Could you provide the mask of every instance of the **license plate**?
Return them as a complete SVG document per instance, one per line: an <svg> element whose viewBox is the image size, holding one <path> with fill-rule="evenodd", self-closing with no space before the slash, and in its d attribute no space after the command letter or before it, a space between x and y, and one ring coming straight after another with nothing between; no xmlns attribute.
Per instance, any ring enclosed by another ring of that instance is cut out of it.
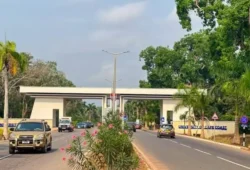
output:
<svg viewBox="0 0 250 170"><path fill-rule="evenodd" d="M23 144L29 144L31 142L27 141L22 141Z"/></svg>

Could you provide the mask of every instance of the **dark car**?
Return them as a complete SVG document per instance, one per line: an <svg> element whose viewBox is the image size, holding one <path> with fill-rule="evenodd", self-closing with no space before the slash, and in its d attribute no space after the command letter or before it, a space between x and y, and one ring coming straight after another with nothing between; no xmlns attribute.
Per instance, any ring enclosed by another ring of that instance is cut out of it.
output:
<svg viewBox="0 0 250 170"><path fill-rule="evenodd" d="M88 123L90 127L94 127L94 124L91 122L85 122Z"/></svg>
<svg viewBox="0 0 250 170"><path fill-rule="evenodd" d="M133 122L126 122L126 128L124 128L130 131L136 132L136 130L135 123Z"/></svg>
<svg viewBox="0 0 250 170"><path fill-rule="evenodd" d="M170 138L175 138L175 130L172 124L164 124L160 125L160 128L157 133L157 137L160 138L163 136L172 137Z"/></svg>
<svg viewBox="0 0 250 170"><path fill-rule="evenodd" d="M80 122L76 124L76 128L78 129L82 129L83 127L83 129L87 128L91 128L90 124L87 122Z"/></svg>

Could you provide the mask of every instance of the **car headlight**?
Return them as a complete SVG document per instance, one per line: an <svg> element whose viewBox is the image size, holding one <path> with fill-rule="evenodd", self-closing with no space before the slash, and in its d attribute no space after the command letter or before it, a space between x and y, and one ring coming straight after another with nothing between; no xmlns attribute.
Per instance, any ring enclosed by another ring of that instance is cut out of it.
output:
<svg viewBox="0 0 250 170"><path fill-rule="evenodd" d="M10 139L15 139L16 137L16 135L12 133L10 135Z"/></svg>
<svg viewBox="0 0 250 170"><path fill-rule="evenodd" d="M42 140L44 137L44 135L42 134L38 135L37 134L36 139Z"/></svg>

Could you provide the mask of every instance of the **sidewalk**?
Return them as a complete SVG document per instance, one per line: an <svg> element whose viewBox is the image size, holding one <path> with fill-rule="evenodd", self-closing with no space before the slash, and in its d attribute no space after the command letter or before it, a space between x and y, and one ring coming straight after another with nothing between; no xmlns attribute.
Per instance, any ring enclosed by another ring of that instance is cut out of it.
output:
<svg viewBox="0 0 250 170"><path fill-rule="evenodd" d="M210 143L214 143L215 144L229 147L233 148L240 149L248 151L250 150L250 148L236 145L224 143L214 141L207 139L203 139L198 137L185 135L180 133L176 133L176 136L179 136L192 139L194 140L198 140ZM154 130L142 129L144 131L156 133L158 130Z"/></svg>

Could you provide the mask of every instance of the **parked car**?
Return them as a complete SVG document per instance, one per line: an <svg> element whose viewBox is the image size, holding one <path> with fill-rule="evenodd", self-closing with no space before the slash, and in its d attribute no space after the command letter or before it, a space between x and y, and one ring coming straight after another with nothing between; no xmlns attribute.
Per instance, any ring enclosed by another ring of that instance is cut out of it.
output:
<svg viewBox="0 0 250 170"><path fill-rule="evenodd" d="M91 122L86 122L88 123L90 127L94 127L94 124Z"/></svg>
<svg viewBox="0 0 250 170"><path fill-rule="evenodd" d="M87 122L80 122L76 124L76 128L79 129L91 128L91 125Z"/></svg>
<svg viewBox="0 0 250 170"><path fill-rule="evenodd" d="M157 133L157 137L159 138L163 137L161 136L175 138L175 130L173 126L174 125L168 124L164 124L160 125L160 128Z"/></svg>
<svg viewBox="0 0 250 170"><path fill-rule="evenodd" d="M136 132L136 130L135 123L133 122L126 122L126 128L124 128L130 131Z"/></svg>

